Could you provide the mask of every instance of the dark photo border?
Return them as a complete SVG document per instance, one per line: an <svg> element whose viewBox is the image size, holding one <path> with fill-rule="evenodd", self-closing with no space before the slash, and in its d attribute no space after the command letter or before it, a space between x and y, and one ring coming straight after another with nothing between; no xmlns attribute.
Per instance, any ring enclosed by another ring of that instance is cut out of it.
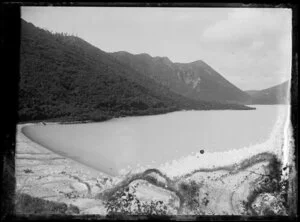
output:
<svg viewBox="0 0 300 222"><path fill-rule="evenodd" d="M138 3L132 2L92 2L88 3L80 2L64 2L60 3L54 2L41 2L37 3L15 2L9 2L5 3L0 3L0 29L1 58L2 95L4 99L2 103L2 110L4 113L2 116L4 124L3 129L3 147L1 147L1 210L1 220L68 220L72 219L81 220L148 220L152 219L159 220L212 220L225 221L232 220L237 221L241 220L260 221L279 221L284 220L293 221L297 219L298 215L297 209L298 203L298 105L298 14L298 5L289 3L204 3L162 2L150 3L142 2ZM112 217L106 216L39 216L18 216L14 215L14 198L16 182L14 164L15 166L16 125L18 122L18 115L17 111L18 105L19 60L20 48L20 6L66 6L125 7L253 7L290 8L292 11L292 70L291 93L291 118L293 130L294 147L295 155L295 173L297 179L292 181L292 186L295 197L290 203L291 208L288 216L268 216L264 217L250 216L166 216L162 217L156 216L116 216Z"/></svg>

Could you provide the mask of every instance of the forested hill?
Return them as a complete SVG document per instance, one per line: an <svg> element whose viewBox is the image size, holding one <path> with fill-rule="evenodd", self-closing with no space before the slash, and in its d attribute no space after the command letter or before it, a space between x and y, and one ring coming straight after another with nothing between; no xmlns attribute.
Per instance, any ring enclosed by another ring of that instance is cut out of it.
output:
<svg viewBox="0 0 300 222"><path fill-rule="evenodd" d="M149 78L142 75L130 67L122 64L109 54L93 46L87 42L77 37L53 33L36 27L32 24L22 20L21 25L20 75L19 92L19 121L46 120L51 119L63 121L86 120L104 120L113 117L132 115L142 115L162 113L183 109L250 109L241 105L197 101L183 97L171 91Z"/></svg>

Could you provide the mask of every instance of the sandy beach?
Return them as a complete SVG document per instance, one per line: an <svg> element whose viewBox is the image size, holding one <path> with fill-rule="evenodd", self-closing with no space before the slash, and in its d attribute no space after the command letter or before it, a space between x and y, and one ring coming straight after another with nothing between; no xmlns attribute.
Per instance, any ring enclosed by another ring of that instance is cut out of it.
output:
<svg viewBox="0 0 300 222"><path fill-rule="evenodd" d="M160 200L168 205L168 214L179 215L199 214L212 215L236 215L259 214L253 205L245 209L245 205L253 195L254 190L262 189L263 185L273 169L269 165L276 157L286 165L290 159L291 151L289 139L292 135L287 135L288 127L283 127L286 119L280 117L269 139L262 144L258 144L251 147L219 153L197 154L189 156L163 164L157 169L150 170L139 168L129 174L125 169L119 177L110 176L79 163L73 160L54 153L32 141L21 132L21 128L29 124L19 124L17 128L16 163L17 192L24 193L47 200L51 200L77 206L82 214L95 214L106 215L105 202L119 190L125 187L134 187L136 197L142 201ZM198 200L197 210L191 209L188 198L183 187L193 183L197 184L197 192L192 196ZM280 214L287 214L280 206Z"/></svg>
<svg viewBox="0 0 300 222"><path fill-rule="evenodd" d="M47 200L53 200L69 204L73 204L79 207L82 213L89 209L90 204L93 207L98 206L97 210L101 210L101 200L94 201L93 197L111 183L113 178L108 175L104 174L68 158L66 158L52 152L27 138L21 131L21 128L25 125L18 125L17 132L17 138L15 162L16 170L16 183L17 191Z"/></svg>

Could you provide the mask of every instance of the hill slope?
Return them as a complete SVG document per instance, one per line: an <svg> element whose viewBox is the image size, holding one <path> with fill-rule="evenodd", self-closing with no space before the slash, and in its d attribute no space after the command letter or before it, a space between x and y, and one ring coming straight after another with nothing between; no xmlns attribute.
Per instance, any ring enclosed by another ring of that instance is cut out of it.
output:
<svg viewBox="0 0 300 222"><path fill-rule="evenodd" d="M118 52L112 53L113 56L125 64L129 64L130 66L144 75L149 77L166 86L172 91L191 99L211 101L215 101L235 103L246 103L250 100L250 96L235 86L204 62L199 60L191 63L173 63L166 57L152 57L147 54L140 54L134 55L124 51L122 52Z"/></svg>
<svg viewBox="0 0 300 222"><path fill-rule="evenodd" d="M129 67L121 63L107 53L97 48L77 37L60 34L55 34L36 27L30 23L22 20L21 27L21 34L19 100L19 117L20 121L51 119L68 120L102 120L117 116L130 115L140 115L161 113L183 109L247 109L247 107L238 105L227 105L216 103L201 102L187 99L170 91L150 78L146 77Z"/></svg>
<svg viewBox="0 0 300 222"><path fill-rule="evenodd" d="M252 104L287 104L289 103L288 98L288 96L290 88L290 81L285 81L285 82L275 86L262 90L252 90L246 91L252 98Z"/></svg>

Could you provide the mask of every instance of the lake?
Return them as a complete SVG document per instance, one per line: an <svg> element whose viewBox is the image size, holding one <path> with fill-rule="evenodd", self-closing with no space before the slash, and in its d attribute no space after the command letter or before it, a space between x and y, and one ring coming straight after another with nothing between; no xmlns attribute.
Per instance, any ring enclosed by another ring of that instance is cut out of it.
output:
<svg viewBox="0 0 300 222"><path fill-rule="evenodd" d="M58 125L60 124L34 125L25 127L23 131L29 138L51 150L60 154L67 156L92 167L112 175L117 175L120 170L124 168L133 168L141 166L154 167L171 160L198 152L202 149L206 152L216 152L242 148L261 143L267 140L276 121L279 112L286 112L290 106L280 105L258 105L256 110L230 110L198 111L180 111L160 115L118 118L103 122L97 123L74 124Z"/></svg>

